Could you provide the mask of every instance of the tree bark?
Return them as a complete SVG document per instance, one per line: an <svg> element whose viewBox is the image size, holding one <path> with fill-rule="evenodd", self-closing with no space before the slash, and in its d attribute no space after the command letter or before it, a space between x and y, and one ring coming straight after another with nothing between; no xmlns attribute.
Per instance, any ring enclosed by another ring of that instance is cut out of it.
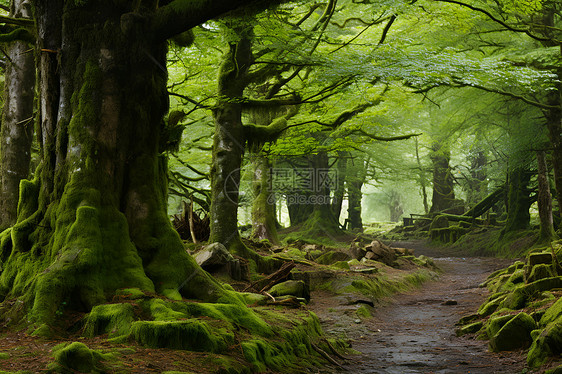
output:
<svg viewBox="0 0 562 374"><path fill-rule="evenodd" d="M166 40L151 38L154 34L147 19L154 14L154 5L147 0L140 9L132 9L130 3L121 1L87 2L45 0L36 3L41 91L39 120L42 157L37 179L21 183L18 223L2 234L0 251L3 271L0 275L0 295L5 298L20 298L28 311L26 320L42 323L52 323L62 302L71 310L88 311L94 305L105 302L117 289L135 287L176 299L182 296L214 301L227 293L213 278L201 270L185 250L167 215L167 165L160 139L165 138L164 114L168 109L166 59ZM130 23L123 24L122 15L134 11L143 12Z"/></svg>
<svg viewBox="0 0 562 374"><path fill-rule="evenodd" d="M242 160L246 147L246 140L242 118L242 106L233 99L242 97L246 85L245 78L253 59L251 48L251 37L248 30L235 30L240 37L239 41L230 43L228 52L224 57L219 72L218 94L221 99L214 111L215 128L211 174L211 205L210 216L211 232L209 242L221 242L228 250L247 258L250 254L247 247L242 243L238 229L238 213L240 174Z"/></svg>
<svg viewBox="0 0 562 374"><path fill-rule="evenodd" d="M538 207L540 222L540 231L539 240L545 242L551 241L555 236L553 224L552 205L552 199L550 191L550 185L548 179L548 175L546 159L544 151L538 151L537 155L538 175L537 173L538 187Z"/></svg>
<svg viewBox="0 0 562 374"><path fill-rule="evenodd" d="M522 167L517 167L509 173L508 192L507 196L508 202L508 213L505 227L502 231L502 235L509 232L526 229L529 227L530 214L529 209L531 205L530 192L528 188L528 185L530 181L530 175L529 171Z"/></svg>
<svg viewBox="0 0 562 374"><path fill-rule="evenodd" d="M429 206L427 196L427 192L425 172L422 166L419 154L419 149L418 138L414 136L415 145L416 157L419 173L419 181L421 189L423 201L424 210L425 214L429 214Z"/></svg>
<svg viewBox="0 0 562 374"><path fill-rule="evenodd" d="M335 187L331 205L332 211L338 223L340 218L345 192L345 185L347 170L347 165L349 154L348 152L338 152L337 168L336 171L337 171L336 178L337 183Z"/></svg>
<svg viewBox="0 0 562 374"><path fill-rule="evenodd" d="M259 240L267 240L273 244L279 244L279 240L277 232L277 225L275 211L275 207L273 199L274 195L270 187L270 174L271 164L268 158L259 151L253 160L254 168L253 191L252 214L252 237Z"/></svg>
<svg viewBox="0 0 562 374"><path fill-rule="evenodd" d="M455 205L455 199L453 179L449 163L450 157L450 151L447 146L437 143L435 143L432 149L431 159L433 163L433 186L432 205L429 213L447 212Z"/></svg>
<svg viewBox="0 0 562 374"><path fill-rule="evenodd" d="M9 44L7 48L7 65L5 75L5 94L3 116L0 134L1 165L0 172L0 232L16 222L17 216L17 206L19 198L19 185L21 180L29 177L33 131L33 117L35 90L35 63L33 47L22 41L16 41ZM32 18L31 2L27 0L12 0L10 7L10 16L20 18Z"/></svg>

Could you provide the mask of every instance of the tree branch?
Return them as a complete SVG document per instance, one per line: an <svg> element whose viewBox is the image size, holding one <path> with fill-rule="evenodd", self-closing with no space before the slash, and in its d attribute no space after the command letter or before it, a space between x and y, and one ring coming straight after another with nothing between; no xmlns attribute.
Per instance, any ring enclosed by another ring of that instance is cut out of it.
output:
<svg viewBox="0 0 562 374"><path fill-rule="evenodd" d="M34 20L25 18L18 18L0 15L0 23L2 23L19 26L26 27L33 27L36 25L35 24Z"/></svg>
<svg viewBox="0 0 562 374"><path fill-rule="evenodd" d="M357 133L363 136L366 136L374 140L388 142L393 141L404 140L422 135L421 133L403 135L391 137L385 137L367 133L367 132L362 129L355 129L350 133L353 134Z"/></svg>
<svg viewBox="0 0 562 374"><path fill-rule="evenodd" d="M220 16L228 12L239 8L243 6L254 5L256 11L264 9L272 5L281 3L285 0L263 0L259 1L251 0L201 0L197 1L187 0L173 0L168 4L159 8L152 20L152 31L157 39L168 39L176 35L186 31L213 18Z"/></svg>
<svg viewBox="0 0 562 374"><path fill-rule="evenodd" d="M468 8L475 11L483 14L493 21L499 24L509 30L515 32L523 33L534 39L538 41L545 42L553 41L559 44L562 42L560 41L549 38L542 37L534 34L528 29L524 29L515 27L508 24L492 14L488 11L482 8L481 8L455 0L434 0L432 1L443 2L453 4Z"/></svg>

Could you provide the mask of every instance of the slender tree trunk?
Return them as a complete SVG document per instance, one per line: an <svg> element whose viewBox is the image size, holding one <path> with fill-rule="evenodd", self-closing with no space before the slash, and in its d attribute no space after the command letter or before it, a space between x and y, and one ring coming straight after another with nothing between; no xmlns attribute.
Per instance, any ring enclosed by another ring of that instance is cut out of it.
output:
<svg viewBox="0 0 562 374"><path fill-rule="evenodd" d="M252 213L252 226L253 230L252 237L259 240L267 240L273 244L278 244L279 240L277 232L277 224L276 219L274 197L273 192L270 187L270 172L271 164L268 158L259 151L254 158L253 162L254 166L253 192Z"/></svg>
<svg viewBox="0 0 562 374"><path fill-rule="evenodd" d="M1 178L0 201L0 231L14 224L17 218L17 206L19 198L19 185L21 180L29 177L33 131L33 117L35 90L35 63L33 47L22 41L16 41L9 44L7 51L7 65L5 75L5 94L3 116L0 134L0 148L1 162L0 174ZM30 0L12 0L10 7L10 15L19 18L32 18Z"/></svg>
<svg viewBox="0 0 562 374"><path fill-rule="evenodd" d="M3 270L0 276L0 296L20 298L28 311L27 320L51 324L59 307L65 302L68 309L87 311L94 305L108 301L116 289L136 287L146 291L157 292L171 298L191 297L206 300L215 300L226 294L225 290L196 264L186 252L167 215L167 165L160 140L165 131L163 116L168 109L166 59L166 40L153 38L152 24L136 14L123 18L133 10L130 3L121 1L87 2L44 0L36 3L41 91L39 120L42 159L37 179L21 183L18 222L3 234L0 250ZM154 12L147 0L141 9L149 18Z"/></svg>
<svg viewBox="0 0 562 374"><path fill-rule="evenodd" d="M529 209L531 205L531 200L529 196L529 192L528 185L530 181L530 175L529 171L522 167L518 167L509 173L508 184L508 192L507 196L508 202L508 213L505 227L502 231L502 234L514 231L526 229L529 227L530 214Z"/></svg>
<svg viewBox="0 0 562 374"><path fill-rule="evenodd" d="M241 105L232 99L241 97L246 86L244 77L250 67L252 60L251 44L248 36L242 36L242 40L230 44L228 53L224 57L219 72L218 94L222 99L214 110L215 130L213 148L213 158L211 172L211 205L210 216L211 232L209 242L220 242L229 250L243 257L249 257L248 248L242 243L238 229L238 213L240 174L242 160L246 147L246 140L242 118L242 110Z"/></svg>
<svg viewBox="0 0 562 374"><path fill-rule="evenodd" d="M540 233L539 237L541 241L551 241L555 236L553 224L552 207L552 200L550 190L550 185L548 179L548 170L544 151L538 151L537 155L538 173L537 177L538 183L538 206L540 221Z"/></svg>
<svg viewBox="0 0 562 374"><path fill-rule="evenodd" d="M337 221L339 221L341 215L342 205L344 199L345 191L345 185L347 170L347 164L348 160L349 152L338 152L337 168L336 181L336 187L334 190L334 194L331 205L332 211Z"/></svg>
<svg viewBox="0 0 562 374"><path fill-rule="evenodd" d="M348 211L349 229L363 232L362 213L362 208L361 204L362 200L362 192L361 190L365 180L368 162L360 158L355 160L355 165L349 168L349 176L346 181L348 194Z"/></svg>
<svg viewBox="0 0 562 374"><path fill-rule="evenodd" d="M433 164L433 186L432 205L430 211L432 213L444 212L453 207L455 202L455 198L453 180L449 163L450 157L450 151L447 146L437 143L435 143L432 150L433 152L431 156Z"/></svg>
<svg viewBox="0 0 562 374"><path fill-rule="evenodd" d="M422 166L419 154L419 145L417 137L414 137L415 144L416 158L419 171L419 181L421 188L425 215L429 213L429 206L427 196L427 194L426 179L424 170Z"/></svg>

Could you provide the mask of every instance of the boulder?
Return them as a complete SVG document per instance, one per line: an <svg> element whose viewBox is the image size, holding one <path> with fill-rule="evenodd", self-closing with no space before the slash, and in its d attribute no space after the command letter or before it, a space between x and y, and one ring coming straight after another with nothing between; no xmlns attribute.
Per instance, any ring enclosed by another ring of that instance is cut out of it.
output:
<svg viewBox="0 0 562 374"><path fill-rule="evenodd" d="M477 321L464 326L456 330L456 335L459 336L464 336L462 335L477 333L481 329L483 325L483 321Z"/></svg>
<svg viewBox="0 0 562 374"><path fill-rule="evenodd" d="M316 259L316 262L320 264L329 265L333 264L339 261L347 261L351 260L351 256L348 254L344 252L336 251L329 251L324 254Z"/></svg>
<svg viewBox="0 0 562 374"><path fill-rule="evenodd" d="M285 296L289 295L305 299L308 301L310 300L310 290L304 281L296 280L291 280L285 282L279 283L275 285L270 289L269 293L274 297L281 296Z"/></svg>
<svg viewBox="0 0 562 374"><path fill-rule="evenodd" d="M553 258L552 253L548 252L542 252L538 253L533 253L529 254L528 263L529 266L532 267L538 264L552 264L553 262Z"/></svg>
<svg viewBox="0 0 562 374"><path fill-rule="evenodd" d="M233 279L238 280L242 279L243 274L241 265L239 260L234 258L228 251L224 245L217 242L205 246L198 252L194 256L195 261L205 270L211 272L223 272L229 274Z"/></svg>
<svg viewBox="0 0 562 374"><path fill-rule="evenodd" d="M556 269L552 263L548 264L543 263L539 263L531 267L531 266L526 267L526 281L529 283L542 279L556 276Z"/></svg>
<svg viewBox="0 0 562 374"><path fill-rule="evenodd" d="M521 312L504 324L501 328L490 340L489 344L492 351L496 352L513 350L527 346L531 343L531 332L536 328L536 324L532 317L530 317L526 312Z"/></svg>
<svg viewBox="0 0 562 374"><path fill-rule="evenodd" d="M528 365L533 368L538 367L545 363L548 357L558 355L562 352L562 320L557 320L547 325L547 326L535 339L528 353L527 360Z"/></svg>

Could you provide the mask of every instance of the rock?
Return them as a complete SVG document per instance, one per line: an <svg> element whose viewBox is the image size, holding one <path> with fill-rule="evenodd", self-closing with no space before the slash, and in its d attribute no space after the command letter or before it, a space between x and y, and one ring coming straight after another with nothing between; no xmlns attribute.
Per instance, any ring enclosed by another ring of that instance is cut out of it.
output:
<svg viewBox="0 0 562 374"><path fill-rule="evenodd" d="M528 276L526 271L526 281L529 283L542 279L556 276L556 271L554 266L552 263L548 264L543 263L539 263L531 267L531 266L526 267L526 270L531 269L530 270Z"/></svg>
<svg viewBox="0 0 562 374"><path fill-rule="evenodd" d="M408 255L413 255L414 251L413 249L401 248L392 248L397 255L407 256Z"/></svg>
<svg viewBox="0 0 562 374"><path fill-rule="evenodd" d="M495 317L491 317L488 321L486 327L486 333L489 339L496 335L499 330L508 322L515 316L513 315L502 315L504 316Z"/></svg>
<svg viewBox="0 0 562 374"><path fill-rule="evenodd" d="M316 259L316 262L320 264L329 265L336 263L334 262L343 261L347 261L351 260L351 256L348 254L343 252L337 251L329 251Z"/></svg>
<svg viewBox="0 0 562 374"><path fill-rule="evenodd" d="M358 269L354 270L354 272L364 274L375 274L379 272L378 268L370 267L368 268Z"/></svg>
<svg viewBox="0 0 562 374"><path fill-rule="evenodd" d="M527 364L533 368L538 367L545 363L548 357L557 355L562 352L562 321L559 319L549 324L540 333L533 342L527 356Z"/></svg>
<svg viewBox="0 0 562 374"><path fill-rule="evenodd" d="M465 325L476 321L481 317L477 314L472 314L462 317L457 323L457 325Z"/></svg>
<svg viewBox="0 0 562 374"><path fill-rule="evenodd" d="M233 279L238 280L242 279L243 275L242 268L239 260L234 258L227 250L225 246L220 243L213 243L204 247L198 252L194 256L196 262L205 270L211 272L223 272L229 274Z"/></svg>
<svg viewBox="0 0 562 374"><path fill-rule="evenodd" d="M364 257L367 252L367 250L363 247L359 246L356 242L352 242L350 245L349 251L351 255L351 257L357 260L359 260Z"/></svg>
<svg viewBox="0 0 562 374"><path fill-rule="evenodd" d="M204 269L208 268L224 266L229 262L234 260L233 256L231 255L223 244L216 242L203 247L200 251L196 253L194 257L196 262Z"/></svg>
<svg viewBox="0 0 562 374"><path fill-rule="evenodd" d="M540 324L541 326L545 326L553 322L561 317L562 317L562 298L559 298L556 302L547 309L544 314L541 318L540 320Z"/></svg>
<svg viewBox="0 0 562 374"><path fill-rule="evenodd" d="M471 323L456 330L456 336L461 336L478 332L482 327L484 322L480 321L476 321L478 322Z"/></svg>
<svg viewBox="0 0 562 374"><path fill-rule="evenodd" d="M552 253L548 252L541 252L539 253L533 253L529 254L528 263L529 266L532 267L538 264L552 264L553 260Z"/></svg>
<svg viewBox="0 0 562 374"><path fill-rule="evenodd" d="M367 259L371 260L372 259L376 257L375 253L374 253L370 251L366 253L364 257Z"/></svg>
<svg viewBox="0 0 562 374"><path fill-rule="evenodd" d="M304 281L291 280L285 282L279 283L275 285L270 289L269 293L274 297L281 296L285 296L289 295L305 299L308 301L310 300L310 291L308 287Z"/></svg>
<svg viewBox="0 0 562 374"><path fill-rule="evenodd" d="M490 340L489 345L491 350L495 352L513 350L527 346L531 343L531 332L536 328L536 324L532 317L530 317L526 312L521 312L507 322Z"/></svg>
<svg viewBox="0 0 562 374"><path fill-rule="evenodd" d="M445 300L445 301L440 304L446 306L458 305L458 302L455 300Z"/></svg>

